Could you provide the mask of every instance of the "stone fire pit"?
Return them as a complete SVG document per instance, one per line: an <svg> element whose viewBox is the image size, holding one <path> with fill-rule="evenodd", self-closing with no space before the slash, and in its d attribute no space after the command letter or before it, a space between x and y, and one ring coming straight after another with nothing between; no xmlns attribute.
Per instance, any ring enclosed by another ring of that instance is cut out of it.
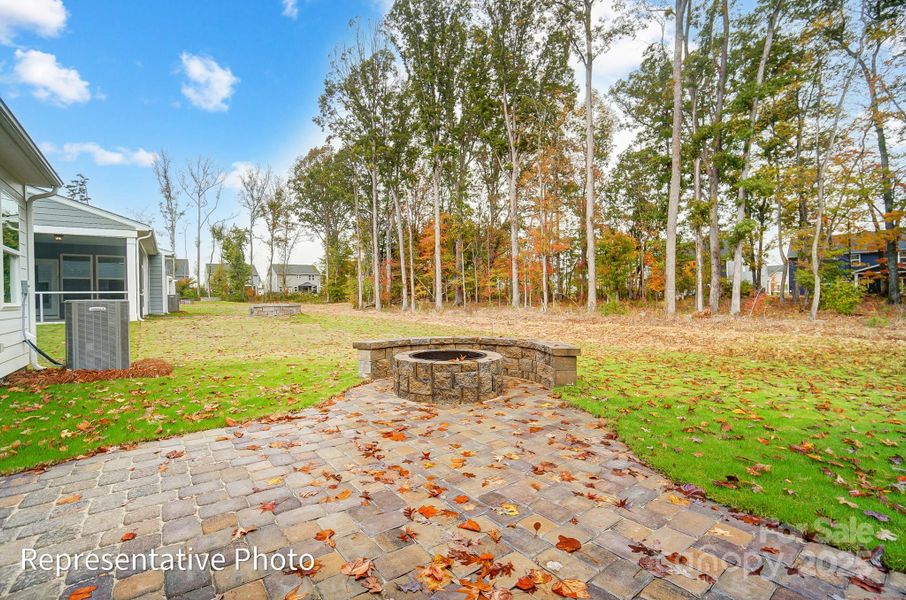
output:
<svg viewBox="0 0 906 600"><path fill-rule="evenodd" d="M301 304L291 303L271 303L267 304L257 304L249 307L249 316L263 316L267 317L286 316L301 314Z"/></svg>
<svg viewBox="0 0 906 600"><path fill-rule="evenodd" d="M497 352L462 349L443 349L439 350L420 350L401 352L394 355L392 365L392 378L395 394L403 399L440 404L459 404L486 400L499 396L503 389L503 356Z"/></svg>

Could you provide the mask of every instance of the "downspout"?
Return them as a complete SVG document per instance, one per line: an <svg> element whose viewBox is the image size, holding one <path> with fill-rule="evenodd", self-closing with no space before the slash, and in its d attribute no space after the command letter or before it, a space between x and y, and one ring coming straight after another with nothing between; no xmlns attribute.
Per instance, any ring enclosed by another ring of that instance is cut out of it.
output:
<svg viewBox="0 0 906 600"><path fill-rule="evenodd" d="M139 305L137 313L139 322L143 322L142 314L143 310L141 298L141 291L142 279L141 275L142 271L141 266L141 241L148 239L153 235L153 231L149 230L147 234L143 236L138 236L136 239L136 250L138 254L136 263L138 267L136 274L136 280L138 284L137 288L139 300ZM145 290L146 297L147 299L150 290Z"/></svg>
<svg viewBox="0 0 906 600"><path fill-rule="evenodd" d="M37 336L31 332L30 322L32 315L34 294L33 283L35 276L34 235L34 220L31 205L33 201L50 197L58 194L59 186L54 186L48 191L28 196L28 185L22 185L22 196L25 201L26 217L26 254L27 284L22 290L22 308L21 312L23 341L29 346L29 361L32 368L38 370L45 368L38 363L38 352L52 363L58 366L63 366L37 347ZM29 239L31 243L29 248Z"/></svg>

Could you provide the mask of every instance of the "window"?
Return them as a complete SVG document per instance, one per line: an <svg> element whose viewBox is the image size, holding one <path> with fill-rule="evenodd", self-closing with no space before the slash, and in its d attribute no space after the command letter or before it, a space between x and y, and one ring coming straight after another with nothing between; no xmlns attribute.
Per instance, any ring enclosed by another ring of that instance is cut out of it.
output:
<svg viewBox="0 0 906 600"><path fill-rule="evenodd" d="M861 264L861 253L857 252L851 252L850 255L850 265L852 266Z"/></svg>
<svg viewBox="0 0 906 600"><path fill-rule="evenodd" d="M92 259L91 255L82 255L62 254L60 258L61 262L61 268L62 290L68 292L84 292L91 291L93 278ZM68 300L87 299L91 296L87 294L71 294L63 296L63 301Z"/></svg>
<svg viewBox="0 0 906 600"><path fill-rule="evenodd" d="M20 283L21 279L19 267L22 256L21 247L21 237L19 212L20 206L18 199L4 189L0 189L0 227L2 227L2 253L3 273L2 296L3 304L19 305L20 301Z"/></svg>
<svg viewBox="0 0 906 600"><path fill-rule="evenodd" d="M120 292L125 291L125 257L119 256L108 256L98 255L96 258L96 266L97 290L101 291ZM121 298L123 294L110 294L108 295L100 295L101 298L109 298L114 299Z"/></svg>

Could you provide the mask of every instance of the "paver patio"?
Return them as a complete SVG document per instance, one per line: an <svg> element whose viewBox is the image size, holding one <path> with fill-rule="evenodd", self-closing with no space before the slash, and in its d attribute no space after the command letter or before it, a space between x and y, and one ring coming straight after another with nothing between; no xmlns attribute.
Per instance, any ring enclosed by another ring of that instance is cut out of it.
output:
<svg viewBox="0 0 906 600"><path fill-rule="evenodd" d="M555 598L552 588L560 579L586 581L591 598L821 598L906 597L906 575L881 572L859 557L790 535L673 488L668 480L640 464L597 418L565 405L537 385L511 380L504 396L480 406L438 407L407 402L394 397L385 380L350 389L344 397L298 413L294 419L211 430L64 463L40 473L25 473L0 479L0 595L18 598L68 597L73 590L96 585L92 598L284 598L291 590L310 598L372 597L359 582L339 572L344 563L363 557L372 559L387 598L462 598L459 581L479 568L452 562L453 581L442 592L401 592L433 557L455 550L493 555L495 562L514 567L489 581L497 588L511 588L514 597ZM237 569L133 572L130 568L99 573L82 568L57 577L53 571L21 570L22 548L50 554L109 553L224 552L229 558L239 547L267 553L312 553L321 567L308 577L244 563ZM512 586L530 569L547 570L553 577L530 596ZM561 535L580 541L582 548L570 553L556 548ZM332 529L334 547L315 538L317 531ZM427 519L415 509L431 505L441 512ZM470 518L481 531L457 527ZM884 588L881 593L867 591L873 583Z"/></svg>

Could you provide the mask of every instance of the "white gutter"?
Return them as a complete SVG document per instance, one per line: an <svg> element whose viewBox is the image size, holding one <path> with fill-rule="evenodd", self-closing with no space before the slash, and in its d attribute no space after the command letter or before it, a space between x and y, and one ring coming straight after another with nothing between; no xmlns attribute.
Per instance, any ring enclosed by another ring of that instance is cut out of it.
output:
<svg viewBox="0 0 906 600"><path fill-rule="evenodd" d="M138 321L141 322L145 320L142 317L143 307L141 297L141 286L142 282L141 271L142 273L141 264L141 256L142 252L141 245L141 241L148 239L153 235L153 230L149 230L147 235L137 237L136 241L137 261L136 277L135 279L138 284L137 288L139 301L140 306L139 306L137 311ZM149 290L145 290L145 297L148 298Z"/></svg>
<svg viewBox="0 0 906 600"><path fill-rule="evenodd" d="M28 191L28 186L23 184L22 188L26 209L26 248L27 287L22 290L22 308L21 313L23 338L29 347L29 356L31 368L38 370L45 368L38 363L36 351L30 345L37 345L36 335L32 333L33 323L33 316L35 277L34 234L34 219L31 204L35 201L56 195L60 187L55 185L50 191L39 193L29 196Z"/></svg>

